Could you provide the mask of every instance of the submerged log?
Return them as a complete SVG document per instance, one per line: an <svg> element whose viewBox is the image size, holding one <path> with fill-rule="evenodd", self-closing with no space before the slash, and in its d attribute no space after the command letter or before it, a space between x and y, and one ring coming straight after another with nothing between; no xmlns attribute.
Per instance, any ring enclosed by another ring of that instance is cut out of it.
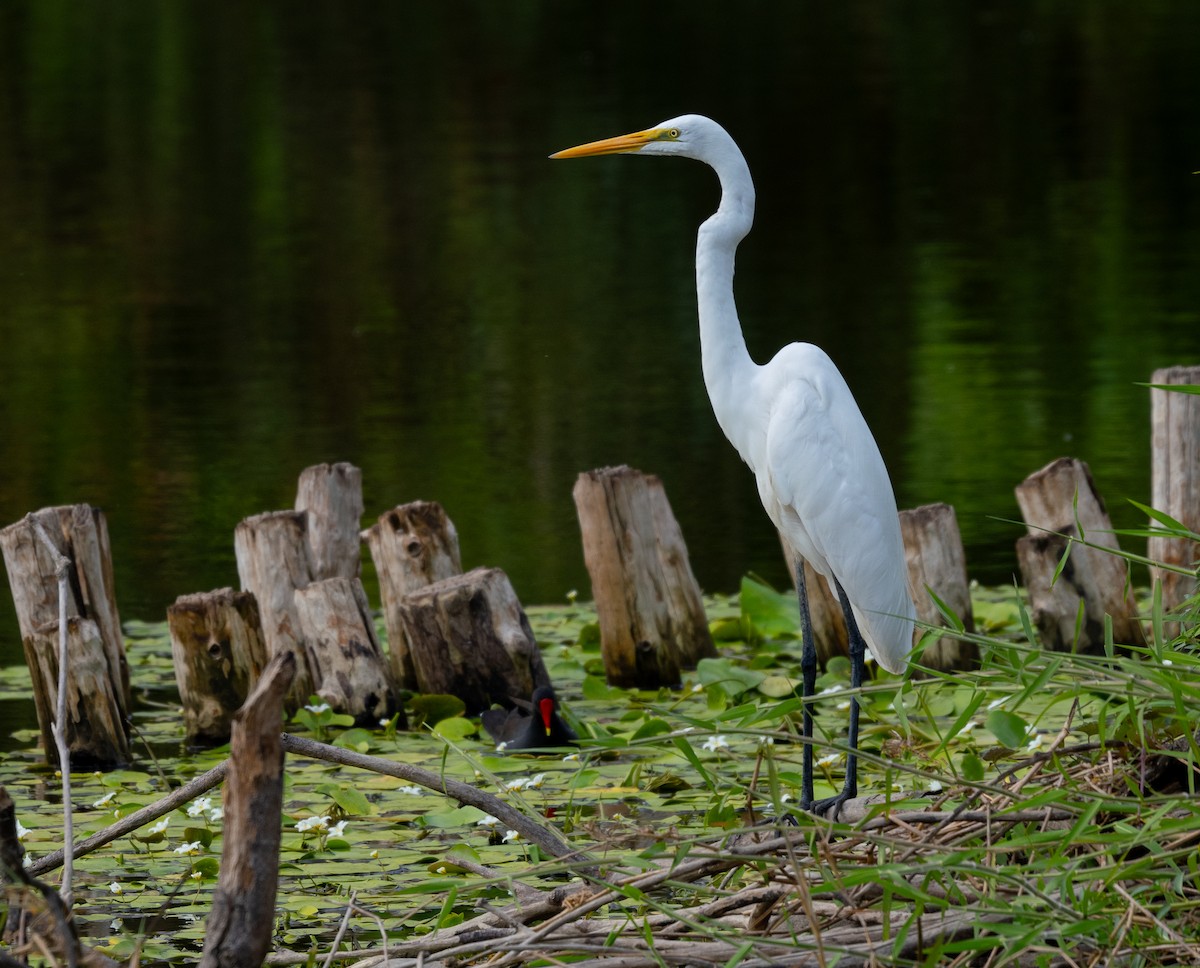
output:
<svg viewBox="0 0 1200 968"><path fill-rule="evenodd" d="M716 655L697 582L692 572L684 539L669 504L660 479L625 466L594 470L579 475L573 493L581 529L585 562L590 576L600 629L602 654L609 684L653 688L679 685L683 669L694 668L700 658Z"/></svg>
<svg viewBox="0 0 1200 968"><path fill-rule="evenodd" d="M113 689L118 699L123 720L128 718L130 695L128 664L115 596L109 536L103 512L86 504L44 508L0 530L0 548L4 557L22 639L28 637L47 624L59 622L58 582L52 557L35 531L35 520L59 552L72 562L67 616L91 619L98 627Z"/></svg>
<svg viewBox="0 0 1200 968"><path fill-rule="evenodd" d="M459 575L462 571L457 532L441 505L435 502L418 501L398 506L382 515L364 534L378 575L393 678L399 687L412 690L417 689L417 680L399 608L409 594L432 583Z"/></svg>
<svg viewBox="0 0 1200 968"><path fill-rule="evenodd" d="M353 579L360 575L360 523L363 512L362 474L359 468L348 462L310 466L300 474L295 509L308 513L306 537L311 580L320 580L339 577Z"/></svg>
<svg viewBox="0 0 1200 968"><path fill-rule="evenodd" d="M72 768L82 770L109 770L131 761L124 714L117 685L113 682L106 648L100 628L93 620L74 616L67 619L67 652L69 673L66 680L66 713L64 727ZM43 749L48 763L57 763L58 756L51 726L57 709L59 660L59 623L55 621L40 626L22 640L31 677L33 694L41 731Z"/></svg>
<svg viewBox="0 0 1200 968"><path fill-rule="evenodd" d="M295 653L283 652L273 657L250 696L234 718L228 771L223 796L224 823L222 857L218 882L206 928L201 968L259 968L270 946L275 923L275 906L278 881L284 758L281 729L283 701L296 666Z"/></svg>
<svg viewBox="0 0 1200 968"><path fill-rule="evenodd" d="M1170 516L1194 533L1200 533L1200 395L1171 390L1151 389L1152 431L1151 505ZM1200 556L1200 544L1185 538L1154 536L1148 542L1148 556L1154 561L1188 570L1192 574L1183 574L1163 568L1152 568L1152 579L1162 584L1164 606L1169 610L1175 609L1197 592L1197 563ZM1150 381L1157 385L1200 385L1200 366L1177 366L1154 371ZM1169 623L1166 633L1172 636L1179 632L1178 623Z"/></svg>
<svg viewBox="0 0 1200 968"><path fill-rule="evenodd" d="M954 508L946 503L937 503L899 512L907 566L909 592L916 606L918 620L927 625L949 627L948 621L934 601L934 594L956 616L968 634L975 631L963 545ZM978 664L978 648L975 643L944 635L924 648L920 664L942 671L969 670Z"/></svg>
<svg viewBox="0 0 1200 968"><path fill-rule="evenodd" d="M337 712L353 716L357 726L374 726L394 715L398 706L387 663L376 635L366 596L358 579L332 578L314 583L294 592L302 639L314 680L315 692Z"/></svg>
<svg viewBox="0 0 1200 968"><path fill-rule="evenodd" d="M468 713L475 713L497 704L511 707L514 699L529 700L535 688L551 683L527 618L506 575L502 570L481 568L425 586L409 594L397 607L405 630L419 692L457 695L466 704Z"/></svg>
<svg viewBox="0 0 1200 968"><path fill-rule="evenodd" d="M281 511L260 514L243 520L235 529L235 554L241 587L256 597L268 657L272 658L284 652L295 652L297 661L286 706L290 712L304 705L314 692L314 680L299 639L300 629L294 594L296 590L307 586L312 580L307 548L307 516L305 512Z"/></svg>
<svg viewBox="0 0 1200 968"><path fill-rule="evenodd" d="M1114 641L1119 644L1141 645L1144 638L1131 588L1126 561L1114 552L1120 549L1103 502L1085 462L1062 457L1033 474L1016 487L1016 497L1030 534L1019 539L1017 549L1021 573L1029 594L1032 612L1046 645L1056 650L1085 652L1103 650L1105 615L1111 615ZM1065 553L1069 556L1054 578ZM1083 540L1100 547L1081 545Z"/></svg>
<svg viewBox="0 0 1200 968"><path fill-rule="evenodd" d="M167 610L175 674L183 709L188 744L218 745L229 741L233 714L245 701L267 662L267 654L256 599L252 593L225 588L210 592L181 596Z"/></svg>

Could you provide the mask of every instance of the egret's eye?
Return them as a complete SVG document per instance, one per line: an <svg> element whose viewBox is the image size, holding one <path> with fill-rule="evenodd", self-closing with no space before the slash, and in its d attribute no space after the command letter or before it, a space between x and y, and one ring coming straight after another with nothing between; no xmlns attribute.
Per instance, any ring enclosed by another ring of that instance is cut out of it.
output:
<svg viewBox="0 0 1200 968"><path fill-rule="evenodd" d="M680 131L676 128L673 128L668 131L668 137L672 139L678 139L680 135Z"/></svg>

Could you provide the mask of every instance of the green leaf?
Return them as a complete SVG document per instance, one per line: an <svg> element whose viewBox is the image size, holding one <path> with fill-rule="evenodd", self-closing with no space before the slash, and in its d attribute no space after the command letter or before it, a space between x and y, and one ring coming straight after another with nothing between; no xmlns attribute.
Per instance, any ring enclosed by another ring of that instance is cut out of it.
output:
<svg viewBox="0 0 1200 968"><path fill-rule="evenodd" d="M369 731L361 728L353 728L345 731L336 738L333 745L363 753L366 753L371 747L374 738Z"/></svg>
<svg viewBox="0 0 1200 968"><path fill-rule="evenodd" d="M984 779L985 769L983 761L974 753L969 752L962 755L960 762L960 771L964 779L971 782L980 782Z"/></svg>
<svg viewBox="0 0 1200 968"><path fill-rule="evenodd" d="M477 724L463 716L459 715L450 718L441 720L433 727L432 732L437 735L452 742L457 742L478 732Z"/></svg>
<svg viewBox="0 0 1200 968"><path fill-rule="evenodd" d="M760 581L750 577L744 577L741 584L740 600L742 616L758 634L766 638L797 635L800 627L798 600L792 593L781 594Z"/></svg>
<svg viewBox="0 0 1200 968"><path fill-rule="evenodd" d="M373 807L362 792L355 787L341 786L332 793L333 800L346 814L362 816L369 815L374 812Z"/></svg>
<svg viewBox="0 0 1200 968"><path fill-rule="evenodd" d="M410 702L410 707L412 711L415 725L435 723L464 714L466 708L465 703L459 698L455 696L435 694L416 695Z"/></svg>
<svg viewBox="0 0 1200 968"><path fill-rule="evenodd" d="M727 658L704 658L697 665L697 674L701 682L706 685L719 684L729 695L735 695L758 687L767 677L765 673L747 669Z"/></svg>
<svg viewBox="0 0 1200 968"><path fill-rule="evenodd" d="M631 742L662 734L671 732L671 727L665 720L658 718L653 718L648 720L638 729L634 733L630 739Z"/></svg>
<svg viewBox="0 0 1200 968"><path fill-rule="evenodd" d="M985 725L988 730L994 735L999 743L1010 749L1015 749L1025 746L1028 742L1029 729L1025 720L1016 714L1000 709L995 709L988 714Z"/></svg>
<svg viewBox="0 0 1200 968"><path fill-rule="evenodd" d="M759 692L770 698L778 699L793 695L801 685L801 680L779 675L768 675L757 687Z"/></svg>

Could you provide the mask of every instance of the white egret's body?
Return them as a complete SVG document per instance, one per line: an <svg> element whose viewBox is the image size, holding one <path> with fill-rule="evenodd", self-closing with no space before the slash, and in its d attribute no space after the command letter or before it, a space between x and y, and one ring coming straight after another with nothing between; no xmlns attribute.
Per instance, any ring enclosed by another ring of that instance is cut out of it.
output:
<svg viewBox="0 0 1200 968"><path fill-rule="evenodd" d="M647 130L567 149L552 158L621 153L682 156L705 162L716 171L723 189L719 208L699 229L696 260L697 288L703 374L714 412L724 433L755 474L762 504L792 550L839 590L872 654L889 672L903 672L912 643L914 608L907 591L904 552L892 487L879 449L844 379L827 355L813 344L791 343L764 365L755 364L747 351L733 296L735 250L752 226L755 197L750 171L738 146L719 124L700 116L686 114ZM856 710L852 717L852 746L856 740ZM801 611L807 612L805 592L801 587Z"/></svg>

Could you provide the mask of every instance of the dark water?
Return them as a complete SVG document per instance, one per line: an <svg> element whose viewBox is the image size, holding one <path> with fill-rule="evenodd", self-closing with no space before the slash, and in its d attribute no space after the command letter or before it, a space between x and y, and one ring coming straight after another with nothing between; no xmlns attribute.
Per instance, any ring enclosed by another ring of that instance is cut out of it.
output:
<svg viewBox="0 0 1200 968"><path fill-rule="evenodd" d="M1200 3L1192 1L1128 3L936 2L654 3L237 4L40 1L0 4L0 524L44 505L86 501L107 509L122 616L158 620L176 595L236 583L231 531L242 516L291 505L301 467L343 459L363 467L368 518L409 499L440 499L460 530L465 564L502 566L528 604L588 593L570 491L578 471L622 461L662 475L706 590L731 591L747 570L783 582L785 572L750 476L718 432L699 375L692 267L695 228L717 202L714 176L695 162L617 158L550 163L549 151L696 110L719 119L742 145L757 180L759 220L739 255L738 297L751 351L760 359L798 337L822 344L843 369L882 445L902 506L945 500L956 505L973 576L1006 582L1014 570L1014 483L1063 453L1088 460L1119 524L1136 524L1125 499L1149 500L1146 380L1154 368L1200 357ZM20 651L10 602L2 596L0 657Z"/></svg>

